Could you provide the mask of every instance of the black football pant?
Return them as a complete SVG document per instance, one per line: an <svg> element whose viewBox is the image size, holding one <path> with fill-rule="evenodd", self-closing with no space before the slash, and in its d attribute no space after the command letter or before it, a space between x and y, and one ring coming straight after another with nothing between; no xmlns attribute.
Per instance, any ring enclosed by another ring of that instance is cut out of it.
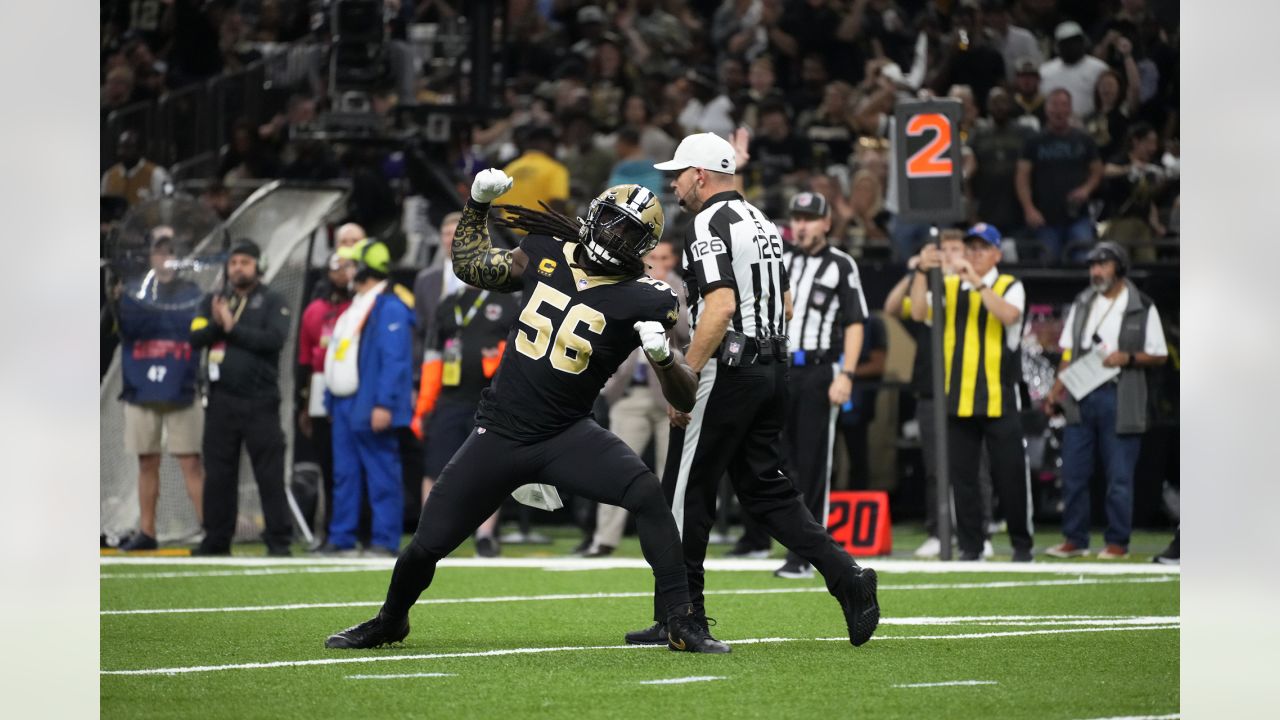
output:
<svg viewBox="0 0 1280 720"><path fill-rule="evenodd" d="M201 545L203 549L220 552L229 550L235 533L239 494L239 473L242 443L248 452L260 497L265 525L264 540L270 548L287 549L292 539L292 521L287 502L284 483L285 442L279 412L280 400L276 398L242 398L215 391L210 396L206 410L202 449L206 476L203 497L203 518L205 538Z"/></svg>
<svg viewBox="0 0 1280 720"><path fill-rule="evenodd" d="M983 491L979 478L982 449L986 449L990 464L990 472L995 494L1004 512L1011 544L1015 550L1031 550L1033 544L1031 519L1030 484L1021 425L1015 410L1008 410L1000 418L948 416L949 480L952 486L956 517L956 534L960 551L968 554L981 553L986 533Z"/></svg>
<svg viewBox="0 0 1280 720"><path fill-rule="evenodd" d="M476 427L444 468L424 505L416 532L396 563L382 614L391 617L403 617L432 582L437 563L470 537L483 520L493 514L511 492L524 483L549 483L563 492L628 509L635 517L642 551L652 568L666 614L690 601L678 532L667 507L658 479L620 439L590 419L580 420L555 437L525 444L483 427Z"/></svg>
<svg viewBox="0 0 1280 720"><path fill-rule="evenodd" d="M714 519L718 481L726 470L743 511L788 549L822 573L829 589L834 589L844 571L857 564L830 536L823 524L817 522L790 478L783 473L779 447L788 405L788 367L782 363L759 364L746 367L726 367L713 358L700 373L696 402L687 428L672 428L662 485L681 533L691 599L697 614L705 614L705 573L703 565ZM663 620L662 605L655 603L655 620Z"/></svg>

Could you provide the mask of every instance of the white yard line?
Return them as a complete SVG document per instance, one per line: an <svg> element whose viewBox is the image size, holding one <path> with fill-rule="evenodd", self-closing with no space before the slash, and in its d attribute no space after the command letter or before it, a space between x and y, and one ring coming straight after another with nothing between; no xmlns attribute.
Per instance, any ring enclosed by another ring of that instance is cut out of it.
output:
<svg viewBox="0 0 1280 720"><path fill-rule="evenodd" d="M866 558L858 561L883 573L927 573L931 574L990 573L1084 575L1179 575L1180 567L1146 563L1122 563L1099 561L1080 561L1023 563L1001 562L949 562L877 558ZM373 569L392 569L395 558L303 558L289 559L258 557L199 557L187 558L107 556L100 558L100 566L160 566L184 568L203 566L230 568L254 568L269 567L295 569L309 567L342 566L351 571L358 567ZM445 568L524 568L558 571L585 571L623 569L650 569L642 558L612 558L594 559L563 557L535 558L460 558L445 558L438 566ZM708 558L704 566L710 571L774 571L782 559L749 560L745 559ZM126 576L103 574L103 578Z"/></svg>
<svg viewBox="0 0 1280 720"><path fill-rule="evenodd" d="M879 591L906 591L972 589L999 589L1066 586L1163 583L1175 581L1167 577L1145 578L1085 579L1025 581L1005 581L982 583L885 584L878 587ZM382 601L352 601L347 602L299 603L270 605L182 608L155 608L99 611L101 616L210 613L260 612L381 606ZM511 596L488 596L457 598L425 598L417 600L419 605L492 603L635 598L653 597L651 592L618 592ZM803 593L826 593L826 587L802 586L761 589L711 590L706 595L761 595Z"/></svg>
<svg viewBox="0 0 1280 720"><path fill-rule="evenodd" d="M424 673L388 674L367 674L347 675L344 679L369 680L400 679L415 678L456 677L455 673L438 673L426 672Z"/></svg>
<svg viewBox="0 0 1280 720"><path fill-rule="evenodd" d="M600 650L638 650L660 648L664 646L622 645L605 646L580 646L517 648L470 652L389 655L351 655L302 660L261 662L218 665L188 666L123 670L100 670L100 675L171 675L251 669L259 669L442 659L488 657ZM973 639L1090 632L1116 632L1158 630L1178 630L1177 624L1162 625L1020 631L1000 633L918 636L879 636L872 640L942 640ZM822 641L849 642L847 637L832 638L753 638L725 641L732 646L741 645L806 641Z"/></svg>
<svg viewBox="0 0 1280 720"><path fill-rule="evenodd" d="M1182 716L1178 713L1173 714L1157 715L1121 716L1102 718L1092 718L1088 720L1178 720Z"/></svg>
<svg viewBox="0 0 1280 720"><path fill-rule="evenodd" d="M652 680L638 682L642 685L665 685L680 684L711 681L728 679L726 677L720 676L693 676L689 677Z"/></svg>
<svg viewBox="0 0 1280 720"><path fill-rule="evenodd" d="M976 680L961 680L957 681L950 681L925 683L898 684L890 686L894 688L927 688L940 687L973 686L998 685L998 681Z"/></svg>

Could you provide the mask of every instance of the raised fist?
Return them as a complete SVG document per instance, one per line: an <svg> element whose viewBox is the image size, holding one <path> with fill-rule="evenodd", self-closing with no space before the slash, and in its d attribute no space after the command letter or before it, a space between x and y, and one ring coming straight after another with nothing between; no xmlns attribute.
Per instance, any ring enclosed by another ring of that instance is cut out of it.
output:
<svg viewBox="0 0 1280 720"><path fill-rule="evenodd" d="M668 341L664 328L661 323L654 321L639 321L634 324L634 328L640 337L642 346L648 357L656 363L666 363L671 355Z"/></svg>
<svg viewBox="0 0 1280 720"><path fill-rule="evenodd" d="M473 182L471 190L471 196L477 203L489 203L509 190L515 182L500 169L489 168L478 173Z"/></svg>

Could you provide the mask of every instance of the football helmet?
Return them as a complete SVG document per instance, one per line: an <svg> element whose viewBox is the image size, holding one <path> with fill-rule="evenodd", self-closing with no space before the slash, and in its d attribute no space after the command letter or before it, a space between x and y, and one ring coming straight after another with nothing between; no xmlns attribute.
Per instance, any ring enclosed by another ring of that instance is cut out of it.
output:
<svg viewBox="0 0 1280 720"><path fill-rule="evenodd" d="M592 200L588 208L587 217L580 230L579 239L588 255L595 262L609 268L627 272L644 272L643 258L659 243L664 227L664 211L657 197L649 190L637 184L625 184L611 187Z"/></svg>

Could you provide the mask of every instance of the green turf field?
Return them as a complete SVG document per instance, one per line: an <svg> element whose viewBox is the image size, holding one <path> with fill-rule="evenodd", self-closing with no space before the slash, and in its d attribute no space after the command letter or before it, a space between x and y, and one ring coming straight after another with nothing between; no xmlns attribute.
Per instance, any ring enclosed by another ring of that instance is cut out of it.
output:
<svg viewBox="0 0 1280 720"><path fill-rule="evenodd" d="M703 656L622 645L622 632L649 624L651 577L631 542L613 563L561 559L573 540L563 536L553 547L506 548L499 563L472 560L464 546L457 564L442 565L433 586L412 613L413 631L403 644L374 651L327 651L322 646L327 634L371 617L385 592L391 561L233 559L232 563L160 558L135 561L104 558L101 570L101 710L103 717L283 718L498 717L690 717L1057 718L1166 717L1179 713L1179 575L1146 563L1046 562L1024 569L994 563L960 566L887 559L865 561L880 571L882 623L872 643L850 647L838 605L820 582L779 580L768 572L778 561L738 562L749 570L712 569L708 576L708 612L720 620L713 633L735 647L728 656ZM1150 536L1151 553L1163 546L1158 536Z"/></svg>

